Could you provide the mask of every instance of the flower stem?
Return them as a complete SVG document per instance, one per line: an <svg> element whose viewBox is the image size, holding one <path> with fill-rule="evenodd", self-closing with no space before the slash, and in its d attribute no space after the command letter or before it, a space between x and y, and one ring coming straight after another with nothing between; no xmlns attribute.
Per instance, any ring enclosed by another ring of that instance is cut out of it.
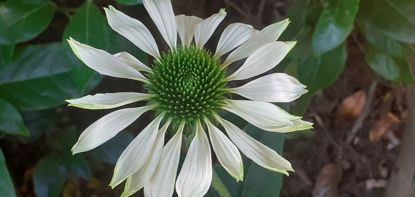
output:
<svg viewBox="0 0 415 197"><path fill-rule="evenodd" d="M228 190L221 180L220 178L214 170L213 172L212 185L219 195L221 197L231 197L231 196Z"/></svg>

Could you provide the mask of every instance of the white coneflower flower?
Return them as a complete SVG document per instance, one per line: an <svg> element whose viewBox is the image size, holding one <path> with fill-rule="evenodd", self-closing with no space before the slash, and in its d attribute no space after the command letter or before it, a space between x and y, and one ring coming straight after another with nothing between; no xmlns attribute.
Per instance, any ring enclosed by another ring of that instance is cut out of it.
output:
<svg viewBox="0 0 415 197"><path fill-rule="evenodd" d="M89 109L109 109L139 101L149 101L146 106L116 110L101 118L86 129L72 149L73 153L88 151L106 142L137 119L144 113L152 110L156 111L157 116L129 145L121 155L116 164L110 186L114 187L126 180L123 196L129 196L144 187L144 195L157 197L172 196L175 188L180 197L192 197L203 196L209 189L212 179L211 145L221 165L237 180L243 180L243 166L240 151L259 165L268 169L286 174L292 170L290 163L272 150L254 139L230 122L220 117L217 112L225 110L235 114L257 127L270 132L286 132L311 128L312 124L286 112L270 102L291 102L306 92L304 85L294 78L282 73L269 74L238 87L231 88L227 86L228 81L248 79L266 72L276 66L294 46L296 42L281 42L276 40L288 25L288 20L270 25L259 32L248 25L237 23L229 25L222 34L214 54L203 47L227 13L223 9L205 20L194 16L174 15L170 0L143 0L143 4L170 48L167 53L160 53L157 45L149 30L139 21L132 18L111 7L105 9L109 25L117 32L129 40L142 50L155 58L152 66L148 67L127 52L121 52L113 55L70 39L69 43L76 55L89 67L104 75L121 78L133 79L144 83L147 93L124 92L91 95L76 99L68 100L71 106ZM193 137L188 152L176 181L183 135ZM234 72L227 76L227 66L243 58L247 58L242 66ZM165 144L164 139L169 127L174 129L172 138ZM228 97L232 94L238 94L250 100L233 100ZM223 63L219 58L228 53ZM177 33L181 41L181 45L177 45ZM224 128L225 133L219 129L218 125Z"/></svg>

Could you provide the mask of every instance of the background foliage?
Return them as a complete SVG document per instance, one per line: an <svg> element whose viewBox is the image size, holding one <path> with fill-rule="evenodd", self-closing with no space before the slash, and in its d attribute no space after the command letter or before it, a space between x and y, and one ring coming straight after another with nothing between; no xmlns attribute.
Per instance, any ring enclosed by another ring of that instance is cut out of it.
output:
<svg viewBox="0 0 415 197"><path fill-rule="evenodd" d="M69 8L49 0L9 0L0 2L0 138L15 143L26 141L32 142L44 136L50 152L38 161L33 175L34 189L37 196L60 196L66 180L72 175L89 180L93 175L86 159L93 159L114 164L118 156L134 136L125 132L90 153L72 156L70 149L80 134L76 127L61 129L56 122L57 118L56 107L64 104L64 100L85 95L96 87L103 77L82 64L72 53L66 41L70 36L81 42L115 53L126 50L145 61L146 56L110 29L102 12L102 6L91 0L86 0L80 8ZM289 27L282 37L283 40L298 40L298 44L285 61L279 66L277 71L284 71L298 77L300 81L308 87L309 92L298 100L292 111L298 114L304 113L313 95L317 92L330 86L343 71L348 57L349 40L353 40L364 53L367 63L374 72L385 79L397 83L414 83L408 58L415 56L411 44L415 43L415 4L410 0L298 0L290 8L287 15L292 21ZM280 174L269 172L244 158L245 182L237 183L218 165L215 170L228 193L234 196L277 196L281 188L282 178ZM264 132L241 120L237 120L241 128L260 141L281 153L283 148L284 136ZM0 196L16 196L12 180L6 164L6 159L0 147ZM62 36L54 42L42 40L42 34L50 28L53 20L59 20L58 16L67 17ZM141 0L116 0L116 3L130 6L142 4ZM215 189L210 189L208 196L219 196ZM229 114L228 119L238 119Z"/></svg>

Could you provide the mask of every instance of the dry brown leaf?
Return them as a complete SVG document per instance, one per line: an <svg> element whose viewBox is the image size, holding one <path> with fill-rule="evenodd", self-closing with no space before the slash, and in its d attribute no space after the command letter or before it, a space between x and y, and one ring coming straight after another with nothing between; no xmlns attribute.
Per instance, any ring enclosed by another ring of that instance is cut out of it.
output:
<svg viewBox="0 0 415 197"><path fill-rule="evenodd" d="M88 183L87 188L91 190L95 190L103 187L103 184L97 179L93 177L88 181Z"/></svg>
<svg viewBox="0 0 415 197"><path fill-rule="evenodd" d="M381 140L391 129L394 124L397 124L401 122L395 115L389 112L387 115L378 120L372 128L369 133L369 139L374 142Z"/></svg>
<svg viewBox="0 0 415 197"><path fill-rule="evenodd" d="M352 95L347 97L342 101L339 112L339 118L342 119L354 120L358 118L362 112L364 106L366 101L366 91L364 90L360 90Z"/></svg>
<svg viewBox="0 0 415 197"><path fill-rule="evenodd" d="M338 184L341 179L342 175L342 168L340 164L334 163L329 163L324 166L321 170L317 178L314 190L313 191L313 197L338 197L338 193L337 188Z"/></svg>

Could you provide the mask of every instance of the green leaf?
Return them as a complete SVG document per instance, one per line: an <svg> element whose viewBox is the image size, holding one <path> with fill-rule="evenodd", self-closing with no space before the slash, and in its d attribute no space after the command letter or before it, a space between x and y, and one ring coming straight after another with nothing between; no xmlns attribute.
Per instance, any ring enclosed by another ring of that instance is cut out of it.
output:
<svg viewBox="0 0 415 197"><path fill-rule="evenodd" d="M20 1L10 0L0 5L0 44L10 45L13 44L30 40L34 38L44 31L47 28L53 17L53 9L52 5L50 1L43 2L39 2L39 4L27 3Z"/></svg>
<svg viewBox="0 0 415 197"><path fill-rule="evenodd" d="M345 45L341 45L335 49L324 54L318 57L311 55L307 57L303 60L299 62L298 69L298 78L303 84L307 86L308 93L302 96L296 103L296 108L294 112L296 114L302 114L305 110L311 100L312 96L316 91L324 89L330 86L338 77L343 71L346 63L347 57L347 51Z"/></svg>
<svg viewBox="0 0 415 197"><path fill-rule="evenodd" d="M86 153L88 154L88 155L97 160L100 161L111 164L115 164L121 154L134 138L134 136L126 131L122 131L124 132L121 132L111 139L98 147Z"/></svg>
<svg viewBox="0 0 415 197"><path fill-rule="evenodd" d="M14 188L14 186L7 168L5 158L3 153L1 149L0 150L0 196L9 197L15 197L16 195Z"/></svg>
<svg viewBox="0 0 415 197"><path fill-rule="evenodd" d="M97 85L99 81L95 80L85 89L83 84L77 83L76 79L80 73L77 72L78 65L72 65L60 43L52 43L54 44L37 45L24 48L20 55L12 61L0 66L0 95L21 110L39 110L57 106L63 104L65 99L77 97L88 91Z"/></svg>
<svg viewBox="0 0 415 197"><path fill-rule="evenodd" d="M34 184L35 193L37 197L56 197L60 196L64 184L67 176L67 173L64 161L60 157L59 155L55 154L50 154L39 161L36 165L33 178Z"/></svg>
<svg viewBox="0 0 415 197"><path fill-rule="evenodd" d="M55 139L58 144L57 150L60 156L65 164L67 171L86 179L90 178L92 173L86 160L84 156L84 154L80 154L72 155L71 148L76 142L78 136L76 131L75 128L69 128L69 129L63 132L59 135Z"/></svg>
<svg viewBox="0 0 415 197"><path fill-rule="evenodd" d="M367 24L361 23L360 22L360 27L365 36L365 37L372 47L376 48L376 49L395 57L403 57L414 56L415 52L412 46L406 43L401 42L394 39L388 36L377 29L374 28Z"/></svg>
<svg viewBox="0 0 415 197"><path fill-rule="evenodd" d="M365 23L396 40L398 40L402 42L415 43L415 5L412 0L363 0L362 2L360 11L358 15L359 21L363 21Z"/></svg>
<svg viewBox="0 0 415 197"><path fill-rule="evenodd" d="M339 46L348 36L352 30L355 16L359 8L359 4L360 0L333 0L327 2L319 19L313 36L313 50L316 55L319 55L329 51Z"/></svg>
<svg viewBox="0 0 415 197"><path fill-rule="evenodd" d="M74 70L76 76L74 79L77 84L82 87L82 91L86 89L90 81L94 79L99 78L100 75L96 72L83 64L75 55L67 43L67 39L71 37L78 41L94 47L102 49L107 50L110 45L109 40L108 26L105 18L91 0L87 0L76 12L76 14L72 17L70 22L66 28L63 35L63 40L65 47L65 51L73 64L80 65L77 69Z"/></svg>
<svg viewBox="0 0 415 197"><path fill-rule="evenodd" d="M14 107L14 106L4 100L0 98L0 131L2 131L8 134L29 136L29 132L27 128L25 126L23 122L23 120L20 114Z"/></svg>
<svg viewBox="0 0 415 197"><path fill-rule="evenodd" d="M14 55L15 45L0 45L0 51L1 51L0 55L2 55L5 61L11 61Z"/></svg>
<svg viewBox="0 0 415 197"><path fill-rule="evenodd" d="M142 4L142 0L117 0L115 1L121 4L128 5L133 5Z"/></svg>
<svg viewBox="0 0 415 197"><path fill-rule="evenodd" d="M411 66L406 58L393 57L387 54L372 48L369 48L365 55L367 62L372 69L377 73L383 77L388 80L396 81L400 81L408 83L415 82L412 75Z"/></svg>

